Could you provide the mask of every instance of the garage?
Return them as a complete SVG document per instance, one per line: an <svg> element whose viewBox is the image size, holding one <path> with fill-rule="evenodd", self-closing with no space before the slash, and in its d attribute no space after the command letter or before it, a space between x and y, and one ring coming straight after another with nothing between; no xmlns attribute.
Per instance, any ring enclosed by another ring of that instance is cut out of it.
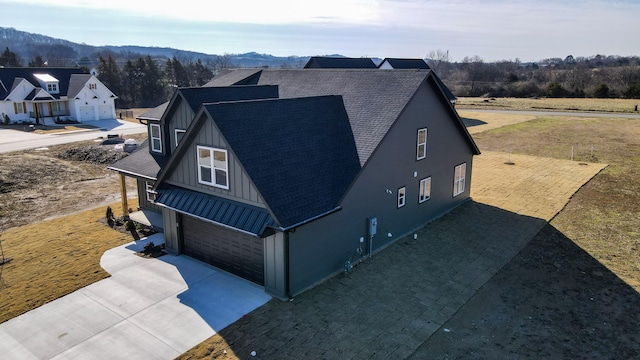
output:
<svg viewBox="0 0 640 360"><path fill-rule="evenodd" d="M96 120L95 116L94 107L92 106L80 106L79 111L80 109L80 121L91 121Z"/></svg>
<svg viewBox="0 0 640 360"><path fill-rule="evenodd" d="M101 105L98 107L99 113L99 118L100 120L107 119L111 119L115 118L114 113L112 109L114 109L109 105Z"/></svg>
<svg viewBox="0 0 640 360"><path fill-rule="evenodd" d="M263 240L259 237L224 227L189 216L182 216L183 242L183 250L184 254L203 261L221 269L234 274L258 284L264 285L264 269Z"/></svg>

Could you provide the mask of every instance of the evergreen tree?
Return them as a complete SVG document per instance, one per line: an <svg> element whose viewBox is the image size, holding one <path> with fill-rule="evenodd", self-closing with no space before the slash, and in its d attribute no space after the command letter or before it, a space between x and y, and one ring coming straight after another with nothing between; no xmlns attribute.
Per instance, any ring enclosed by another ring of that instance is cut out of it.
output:
<svg viewBox="0 0 640 360"><path fill-rule="evenodd" d="M46 66L41 56L39 55L37 55L32 61L28 63L28 66L31 67L44 67Z"/></svg>
<svg viewBox="0 0 640 360"><path fill-rule="evenodd" d="M0 66L11 67L18 67L22 66L20 62L17 54L11 51L10 51L8 47L7 46L0 56Z"/></svg>
<svg viewBox="0 0 640 360"><path fill-rule="evenodd" d="M116 62L111 53L109 53L106 60L103 56L99 56L98 75L98 79L103 83L115 94L120 97L122 89L122 82L120 70L117 65Z"/></svg>

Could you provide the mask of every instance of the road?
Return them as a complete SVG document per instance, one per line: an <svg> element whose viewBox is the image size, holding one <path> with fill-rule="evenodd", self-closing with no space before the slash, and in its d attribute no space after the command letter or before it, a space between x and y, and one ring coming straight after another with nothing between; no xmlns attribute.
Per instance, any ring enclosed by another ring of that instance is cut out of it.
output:
<svg viewBox="0 0 640 360"><path fill-rule="evenodd" d="M97 127L97 130L47 134L37 134L18 130L4 129L0 129L0 153L24 150L75 142L96 139L100 137L107 137L108 134L116 134L129 135L143 133L147 131L146 125L120 120L101 120L88 123Z"/></svg>
<svg viewBox="0 0 640 360"><path fill-rule="evenodd" d="M565 116L588 117L598 117L621 118L627 118L640 119L640 114L620 113L589 112L557 111L529 111L513 110L473 109L459 108L458 111L478 112L489 113L497 113L510 114L527 115L550 116Z"/></svg>

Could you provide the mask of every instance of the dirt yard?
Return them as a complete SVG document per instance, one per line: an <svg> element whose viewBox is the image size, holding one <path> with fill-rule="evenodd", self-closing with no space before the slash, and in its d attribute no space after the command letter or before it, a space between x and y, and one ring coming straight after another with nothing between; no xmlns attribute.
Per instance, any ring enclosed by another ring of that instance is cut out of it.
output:
<svg viewBox="0 0 640 360"><path fill-rule="evenodd" d="M113 150L114 145L100 145L101 142L90 141L64 145L53 146L43 151L31 150L0 154L0 230L6 230L10 228L76 212L97 206L109 204L119 200L120 196L119 180L116 173L105 167L127 154ZM128 193L136 197L136 183L130 179L127 183ZM143 135L131 136L139 140L145 139Z"/></svg>

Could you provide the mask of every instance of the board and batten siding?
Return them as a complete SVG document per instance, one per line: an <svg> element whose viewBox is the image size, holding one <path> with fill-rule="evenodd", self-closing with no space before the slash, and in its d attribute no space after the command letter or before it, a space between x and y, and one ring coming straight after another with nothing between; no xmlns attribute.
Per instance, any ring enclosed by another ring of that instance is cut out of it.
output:
<svg viewBox="0 0 640 360"><path fill-rule="evenodd" d="M180 162L173 171L166 181L170 184L201 192L232 199L241 202L265 208L265 204L257 189L248 175L244 170L220 133L211 120L207 118L205 124L202 125L199 132L186 150ZM218 148L227 150L228 160L229 190L227 190L204 184L199 183L198 179L197 146L202 146Z"/></svg>
<svg viewBox="0 0 640 360"><path fill-rule="evenodd" d="M186 130L192 122L194 118L195 114L191 109L187 102L181 99L176 107L174 104L175 108L168 120L168 123L166 127L168 133L167 137L170 141L169 148L173 151L176 147L175 130L177 129Z"/></svg>
<svg viewBox="0 0 640 360"><path fill-rule="evenodd" d="M345 269L344 264L351 257L356 260L360 237L364 237L363 251L368 254L368 237L367 230L368 218L378 217L377 233L373 238L374 252L419 228L468 200L472 165L473 150L455 123L457 121L449 111L447 102L436 95L436 87L433 81L423 83L367 163L341 203L342 210L299 227L289 234L290 274L291 293L295 295ZM466 185L464 193L453 198L454 168L461 163L467 163ZM424 127L428 129L426 159L416 160L417 130ZM431 176L431 199L419 204L419 181ZM399 187L405 187L405 207L397 208L397 195Z"/></svg>

